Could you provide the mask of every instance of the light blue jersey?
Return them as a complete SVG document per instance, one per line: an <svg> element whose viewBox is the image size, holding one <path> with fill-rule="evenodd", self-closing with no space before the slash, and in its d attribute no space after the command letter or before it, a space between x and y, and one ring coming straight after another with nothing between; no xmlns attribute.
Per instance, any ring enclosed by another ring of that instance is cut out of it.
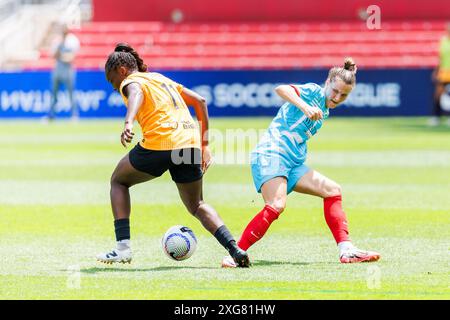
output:
<svg viewBox="0 0 450 320"><path fill-rule="evenodd" d="M291 192L300 178L309 170L304 164L306 159L307 151L306 141L316 134L323 124L323 121L328 118L329 114L323 88L315 83L309 83L302 85L292 85L303 100L310 106L320 108L323 113L323 119L314 121L307 118L299 108L287 102L282 106L270 125L267 131L253 152L251 158L253 175L256 189L259 193L263 183L277 176L285 176L288 180L288 192Z"/></svg>

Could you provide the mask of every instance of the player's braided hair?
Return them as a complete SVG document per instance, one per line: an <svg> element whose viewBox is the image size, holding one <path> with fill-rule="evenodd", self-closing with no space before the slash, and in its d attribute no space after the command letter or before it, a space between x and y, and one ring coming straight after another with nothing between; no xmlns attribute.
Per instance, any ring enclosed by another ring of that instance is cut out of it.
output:
<svg viewBox="0 0 450 320"><path fill-rule="evenodd" d="M142 59L138 54L131 46L126 43L120 43L116 45L114 52L109 55L105 65L105 73L107 73L111 70L113 70L120 66L124 66L132 70L137 70L140 72L147 72L147 66Z"/></svg>
<svg viewBox="0 0 450 320"><path fill-rule="evenodd" d="M351 57L347 57L344 62L344 67L335 67L331 68L328 75L328 80L332 81L337 77L338 77L343 80L346 84L353 85L356 83L356 73L357 69L356 64L352 58Z"/></svg>

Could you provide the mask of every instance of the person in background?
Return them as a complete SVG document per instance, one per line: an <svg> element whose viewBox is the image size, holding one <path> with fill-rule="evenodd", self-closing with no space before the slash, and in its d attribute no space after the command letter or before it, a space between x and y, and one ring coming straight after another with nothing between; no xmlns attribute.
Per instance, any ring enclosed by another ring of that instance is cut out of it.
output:
<svg viewBox="0 0 450 320"><path fill-rule="evenodd" d="M440 124L441 117L445 114L441 104L441 96L445 91L445 87L450 84L450 21L447 25L447 33L441 39L439 47L439 63L436 69L434 70L432 78L435 85L435 88L433 100L433 105L432 116L429 121L429 125L436 126ZM446 124L450 125L450 119L448 119Z"/></svg>
<svg viewBox="0 0 450 320"><path fill-rule="evenodd" d="M56 116L56 105L58 101L58 93L61 85L63 84L68 92L71 108L71 114L72 120L78 120L79 114L78 108L75 102L73 94L74 90L76 76L76 72L73 66L74 61L78 51L79 51L80 45L79 39L72 33L66 25L63 25L61 30L62 36L59 40L58 38L53 46L53 56L55 60L55 66L51 74L52 90L52 97L50 109L47 116L48 120L53 120Z"/></svg>

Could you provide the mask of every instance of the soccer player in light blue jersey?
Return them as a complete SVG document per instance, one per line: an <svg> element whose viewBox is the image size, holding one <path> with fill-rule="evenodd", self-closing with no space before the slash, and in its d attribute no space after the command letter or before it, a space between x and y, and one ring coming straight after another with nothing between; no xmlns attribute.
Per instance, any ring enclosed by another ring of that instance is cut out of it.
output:
<svg viewBox="0 0 450 320"><path fill-rule="evenodd" d="M273 221L277 219L286 207L287 195L293 191L313 195L323 198L325 219L339 248L340 263L348 263L377 261L380 257L379 253L359 249L353 245L349 237L346 215L342 208L341 186L337 183L305 165L307 154L307 141L318 132L329 115L329 110L335 108L346 99L356 84L356 65L352 58L346 58L343 67L335 67L330 70L324 88L314 83L309 83L301 85L280 85L275 89L277 94L286 102L280 109L277 115L273 120L264 136L252 153L251 158L252 173L256 190L261 193L265 203L265 207L252 220L247 226L237 245L244 250L248 250L252 245L263 237ZM222 263L222 267L235 267L233 260L226 256Z"/></svg>

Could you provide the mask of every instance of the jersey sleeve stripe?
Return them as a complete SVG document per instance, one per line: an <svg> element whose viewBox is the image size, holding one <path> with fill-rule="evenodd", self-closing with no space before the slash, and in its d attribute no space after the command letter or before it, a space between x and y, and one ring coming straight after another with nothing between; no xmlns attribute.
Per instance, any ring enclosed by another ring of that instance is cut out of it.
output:
<svg viewBox="0 0 450 320"><path fill-rule="evenodd" d="M300 93L298 89L295 85L290 85L295 91L300 98Z"/></svg>

